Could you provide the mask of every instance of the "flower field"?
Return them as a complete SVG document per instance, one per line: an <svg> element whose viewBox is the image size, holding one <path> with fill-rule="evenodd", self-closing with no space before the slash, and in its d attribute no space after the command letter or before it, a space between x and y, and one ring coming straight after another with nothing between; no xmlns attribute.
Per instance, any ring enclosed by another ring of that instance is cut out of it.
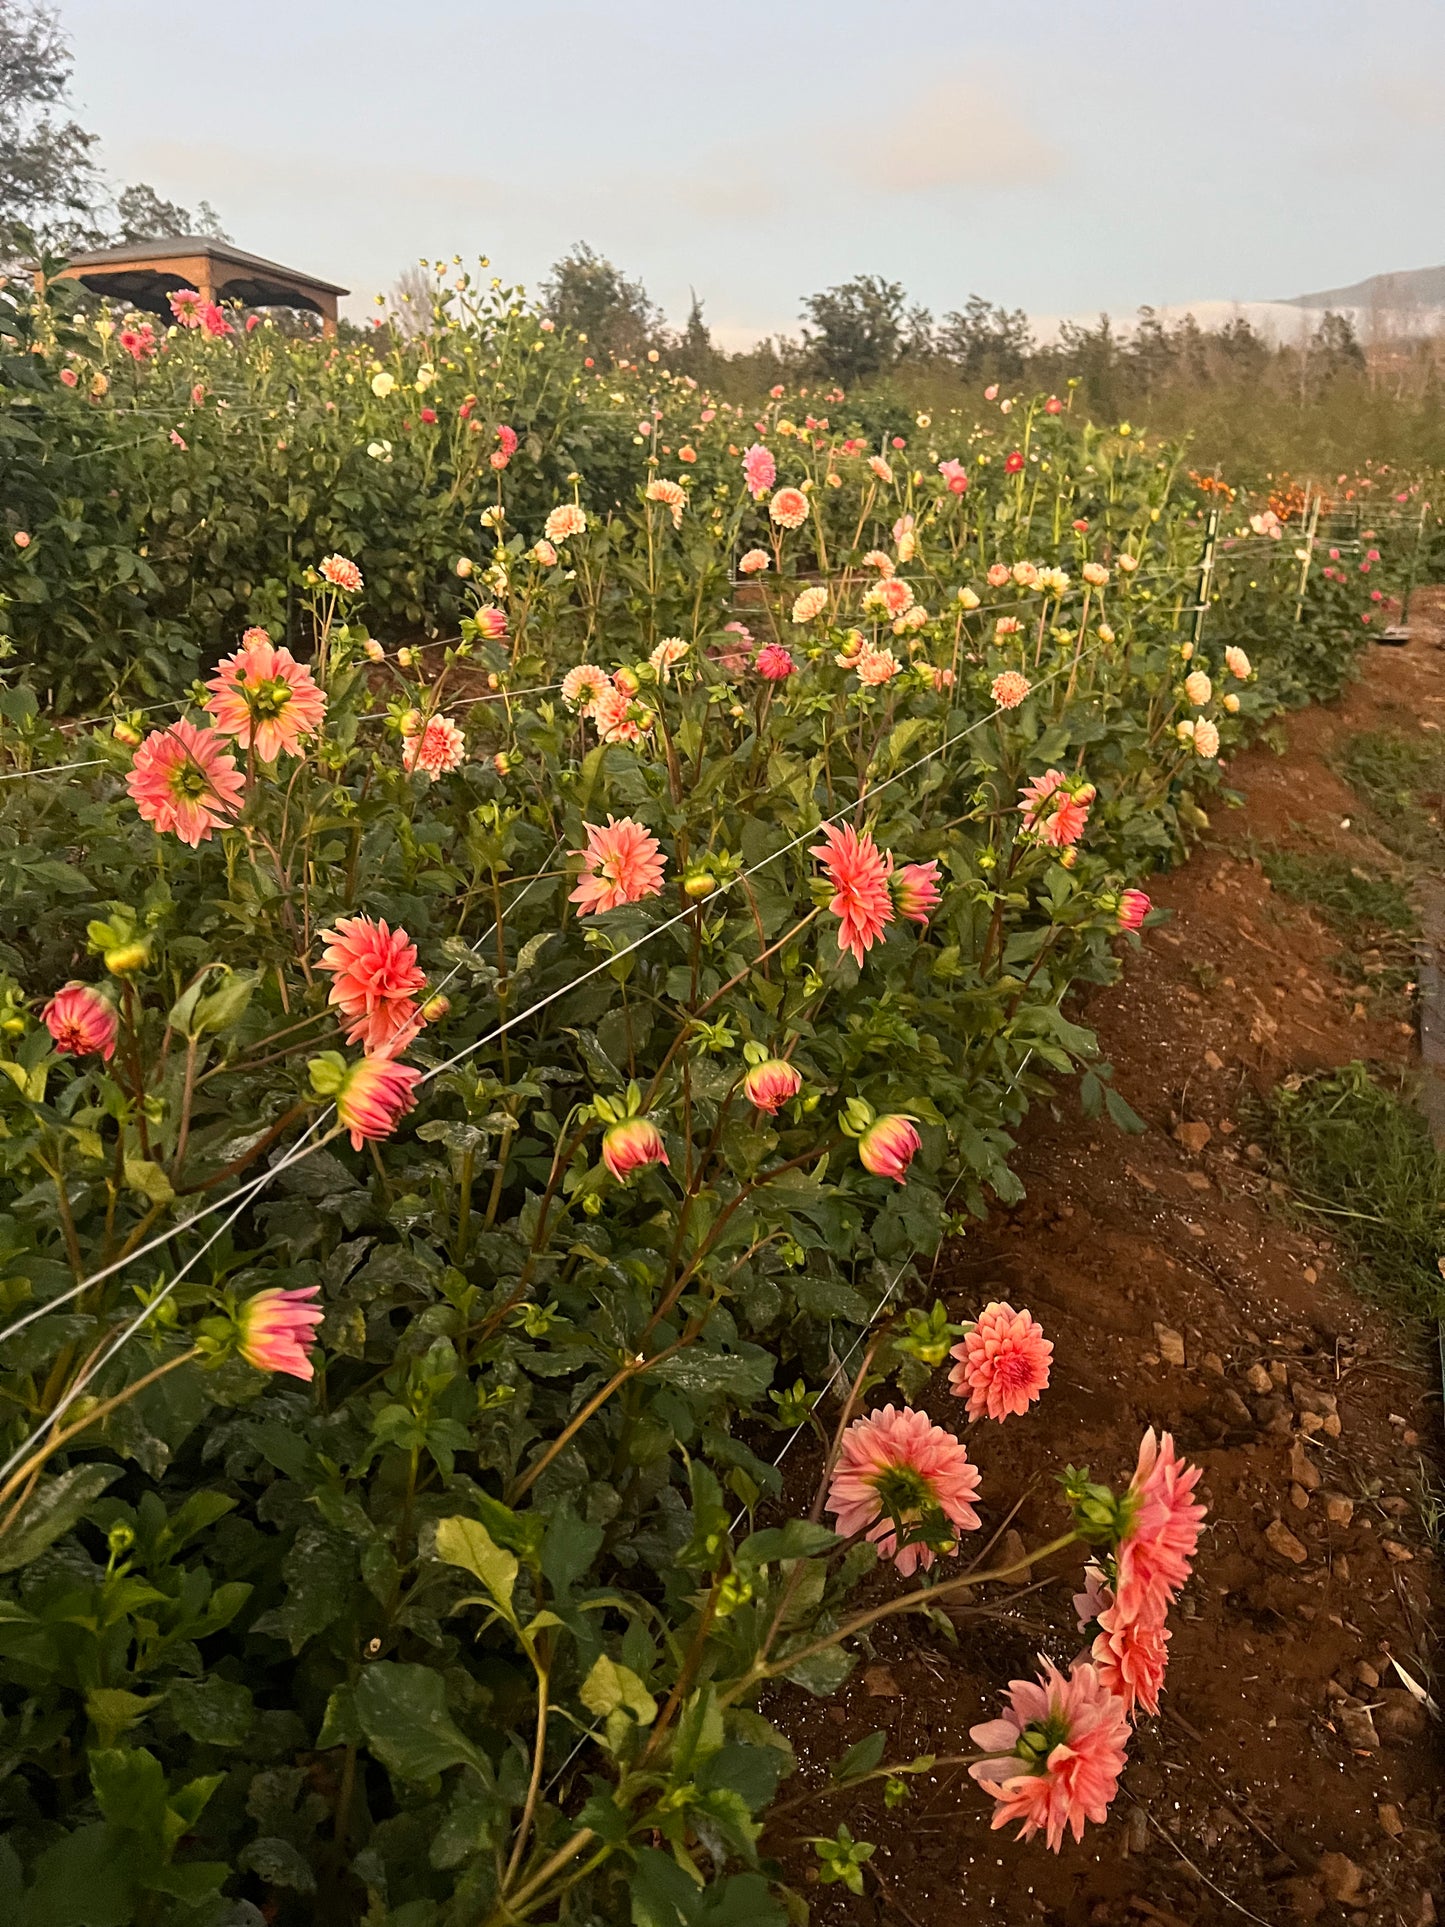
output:
<svg viewBox="0 0 1445 1927"><path fill-rule="evenodd" d="M1229 758L1284 709L1340 689L1358 644L1396 611L1423 526L1417 488L1377 476L1306 504L1199 485L1182 448L1074 417L1066 398L985 393L970 419L859 413L836 388L743 407L648 365L602 369L510 292L465 286L422 337L322 346L182 301L168 331L13 306L0 620L10 639L0 700L0 1161L0 1664L6 1917L30 1926L338 1918L434 1927L522 1921L785 1922L802 1903L758 1844L793 1753L766 1709L774 1682L835 1693L878 1623L1048 1570L1074 1581L1078 1636L979 1708L968 1756L894 1760L866 1742L835 1762L840 1788L882 1777L905 1822L911 1781L945 1763L1040 1854L1106 1823L1136 1725L1158 1714L1174 1611L1202 1530L1197 1469L1151 1428L1126 1464L1056 1467L1055 1532L1020 1555L1000 1550L989 1481L1048 1394L1056 1346L1029 1307L985 1298L960 1321L923 1284L941 1242L1020 1194L1009 1153L1027 1107L1067 1078L1110 1132L1142 1128L1069 1004L1156 921L1147 886L1228 801ZM813 1847L819 1881L862 1893L872 1845L825 1824ZM779 1468L797 1439L817 1458L816 1488L798 1505ZM937 1382L955 1399L948 1427L916 1403Z"/></svg>

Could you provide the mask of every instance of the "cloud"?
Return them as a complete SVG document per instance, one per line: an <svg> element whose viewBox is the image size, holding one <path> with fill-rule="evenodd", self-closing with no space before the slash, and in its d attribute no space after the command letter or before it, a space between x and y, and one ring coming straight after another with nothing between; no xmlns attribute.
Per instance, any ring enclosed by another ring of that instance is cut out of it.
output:
<svg viewBox="0 0 1445 1927"><path fill-rule="evenodd" d="M1061 149L1025 124L1022 109L1010 100L1007 87L978 72L936 83L891 113L834 135L830 145L833 165L865 190L903 197L957 188L1011 189L1039 186L1057 177L1066 165Z"/></svg>

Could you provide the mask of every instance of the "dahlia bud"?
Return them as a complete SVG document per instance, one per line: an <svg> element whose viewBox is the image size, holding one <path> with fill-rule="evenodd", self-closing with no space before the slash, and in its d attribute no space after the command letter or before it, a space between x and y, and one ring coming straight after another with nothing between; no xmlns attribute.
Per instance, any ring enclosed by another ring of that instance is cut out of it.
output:
<svg viewBox="0 0 1445 1927"><path fill-rule="evenodd" d="M368 660L375 664L385 660L385 652L383 646L379 641L373 638L367 638L363 643L363 652Z"/></svg>
<svg viewBox="0 0 1445 1927"><path fill-rule="evenodd" d="M398 666L408 670L414 666L414 652L409 648L400 648L396 653L396 659Z"/></svg>
<svg viewBox="0 0 1445 1927"><path fill-rule="evenodd" d="M450 999L441 994L435 994L422 1005L420 1014L425 1023L432 1024L439 1022L449 1014L451 1007Z"/></svg>
<svg viewBox="0 0 1445 1927"><path fill-rule="evenodd" d="M97 987L72 981L59 990L42 1011L42 1020L61 1054L80 1056L98 1052L106 1062L114 1056L118 1024L115 1008Z"/></svg>
<svg viewBox="0 0 1445 1927"><path fill-rule="evenodd" d="M911 1160L921 1148L921 1140L913 1119L905 1114L888 1114L878 1118L858 1139L859 1160L870 1173L904 1183Z"/></svg>
<svg viewBox="0 0 1445 1927"><path fill-rule="evenodd" d="M309 1381L315 1375L308 1353L315 1327L324 1321L325 1309L311 1302L318 1296L320 1287L315 1285L294 1289L268 1288L246 1299L237 1316L237 1348L244 1359L258 1370L284 1373Z"/></svg>
<svg viewBox="0 0 1445 1927"><path fill-rule="evenodd" d="M689 874L683 880L683 892L691 899L695 901L705 899L717 889L717 878L711 872L702 871Z"/></svg>
<svg viewBox="0 0 1445 1927"><path fill-rule="evenodd" d="M751 1067L744 1078L742 1087L745 1097L761 1111L773 1116L785 1104L796 1097L802 1085L801 1074L786 1060L769 1058Z"/></svg>
<svg viewBox="0 0 1445 1927"><path fill-rule="evenodd" d="M936 860L925 863L911 863L894 872L888 880L895 907L902 918L924 925L928 923L930 914L941 900L938 886L939 866Z"/></svg>
<svg viewBox="0 0 1445 1927"><path fill-rule="evenodd" d="M128 748L138 747L142 740L142 733L128 722L118 721L114 726L112 732L113 740Z"/></svg>
<svg viewBox="0 0 1445 1927"><path fill-rule="evenodd" d="M474 623L482 636L489 640L495 641L503 639L507 633L507 621L505 613L494 605L485 605L477 610L473 618Z"/></svg>
<svg viewBox="0 0 1445 1927"><path fill-rule="evenodd" d="M1119 897L1117 916L1120 931L1136 931L1141 927L1151 908L1151 900L1147 894L1136 889L1127 889Z"/></svg>
<svg viewBox="0 0 1445 1927"><path fill-rule="evenodd" d="M149 960L149 944L142 940L138 940L108 948L104 952L104 965L114 975L120 977L135 975L144 969Z"/></svg>
<svg viewBox="0 0 1445 1927"><path fill-rule="evenodd" d="M624 694L630 697L637 695L641 685L640 679L634 670L628 667L618 669L613 678L615 687Z"/></svg>
<svg viewBox="0 0 1445 1927"><path fill-rule="evenodd" d="M464 556L457 559L455 566L455 573L459 578L468 579L473 573L474 565L471 559Z"/></svg>
<svg viewBox="0 0 1445 1927"><path fill-rule="evenodd" d="M1223 697L1223 707L1228 714L1238 714L1241 707L1239 696L1230 692Z"/></svg>
<svg viewBox="0 0 1445 1927"><path fill-rule="evenodd" d="M636 1116L627 1118L610 1126L604 1134L601 1153L604 1164L619 1183L626 1183L633 1171L653 1164L668 1166L669 1162L661 1133L647 1117Z"/></svg>

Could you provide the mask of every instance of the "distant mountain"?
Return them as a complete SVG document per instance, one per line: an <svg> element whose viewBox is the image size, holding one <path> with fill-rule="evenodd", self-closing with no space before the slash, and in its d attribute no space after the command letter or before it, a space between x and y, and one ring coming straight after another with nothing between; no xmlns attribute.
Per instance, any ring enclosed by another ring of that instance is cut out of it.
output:
<svg viewBox="0 0 1445 1927"><path fill-rule="evenodd" d="M1374 275L1349 286L1284 299L1280 305L1315 310L1374 309L1395 310L1421 308L1434 309L1445 307L1445 266L1426 268Z"/></svg>

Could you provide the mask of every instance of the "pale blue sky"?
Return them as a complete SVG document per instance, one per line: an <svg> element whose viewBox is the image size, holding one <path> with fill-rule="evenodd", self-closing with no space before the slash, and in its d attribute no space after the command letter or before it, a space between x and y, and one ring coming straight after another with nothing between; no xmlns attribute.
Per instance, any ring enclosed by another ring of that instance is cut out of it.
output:
<svg viewBox="0 0 1445 1927"><path fill-rule="evenodd" d="M695 287L725 339L796 326L799 296L859 271L892 276L939 313L977 292L1039 314L1286 295L1443 260L1445 11L1436 0L1211 0L732 0L408 0L243 0L229 7L188 0L59 0L76 55L76 101L112 172L185 202L210 198L241 246L344 283L367 300L416 255L489 254L498 272L534 284L574 239L586 238L642 280L677 320Z"/></svg>

